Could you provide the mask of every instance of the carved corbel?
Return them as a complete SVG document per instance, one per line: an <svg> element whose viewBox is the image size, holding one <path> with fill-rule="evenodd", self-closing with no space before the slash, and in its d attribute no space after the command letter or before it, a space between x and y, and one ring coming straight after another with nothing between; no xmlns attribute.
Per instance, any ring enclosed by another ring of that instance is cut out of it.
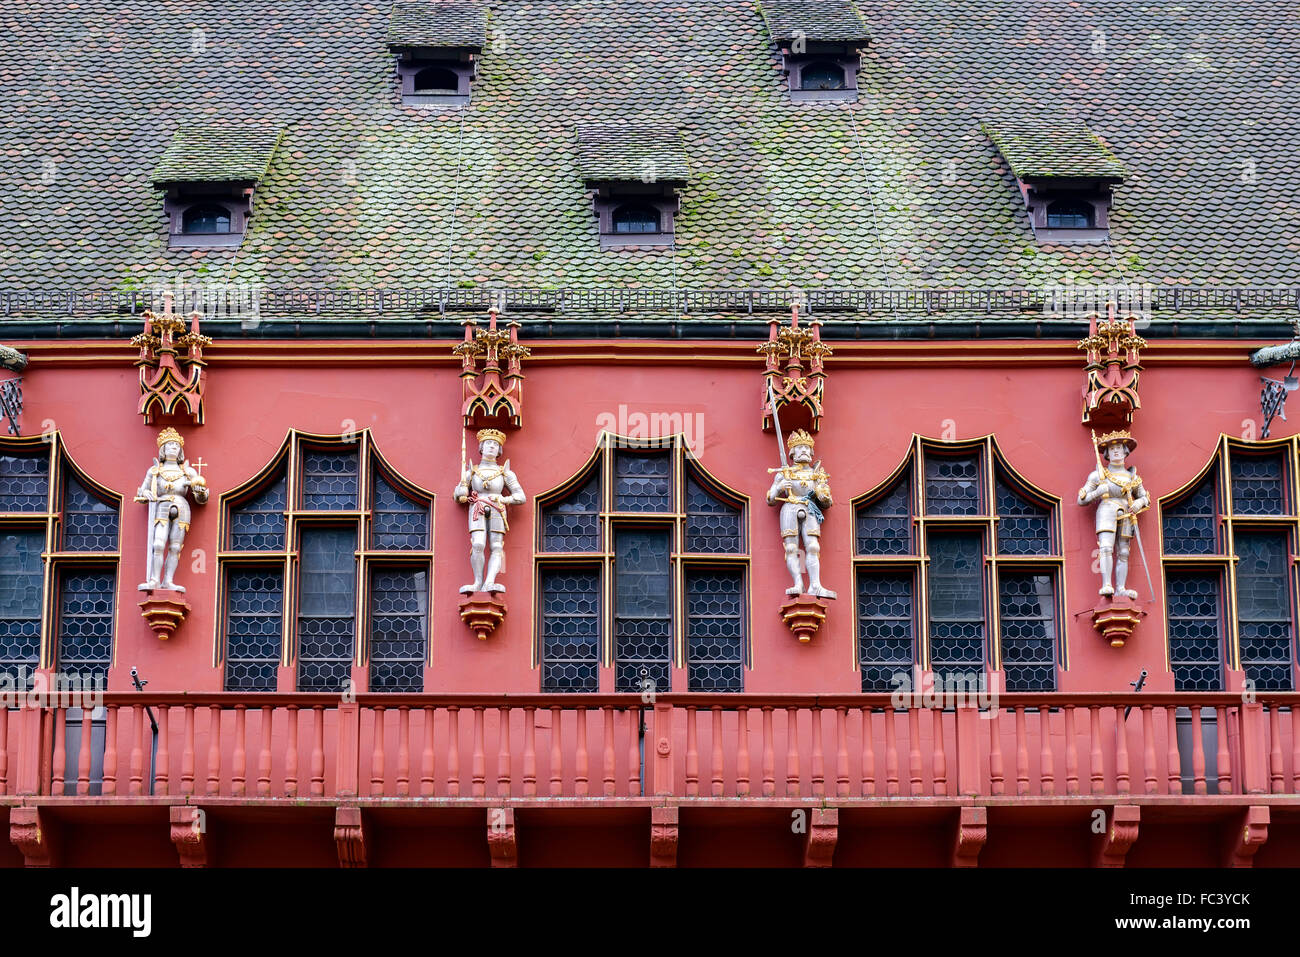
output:
<svg viewBox="0 0 1300 957"><path fill-rule="evenodd" d="M809 816L808 827L803 844L803 867L831 867L838 836L838 808L811 808Z"/></svg>
<svg viewBox="0 0 1300 957"><path fill-rule="evenodd" d="M518 867L518 850L514 808L501 807L487 809L487 839L492 867Z"/></svg>
<svg viewBox="0 0 1300 957"><path fill-rule="evenodd" d="M800 643L808 644L816 636L825 620L829 605L825 599L806 594L793 597L779 608L783 623Z"/></svg>
<svg viewBox="0 0 1300 957"><path fill-rule="evenodd" d="M24 806L11 808L9 817L10 829L10 841L23 855L27 867L51 867L56 865L55 840L47 816L40 807Z"/></svg>
<svg viewBox="0 0 1300 957"><path fill-rule="evenodd" d="M959 809L959 815L956 825L956 832L951 863L953 867L977 867L979 855L987 840L987 808L983 806L964 806Z"/></svg>
<svg viewBox="0 0 1300 957"><path fill-rule="evenodd" d="M1127 852L1137 840L1139 833L1140 809L1137 805L1116 805L1107 813L1107 828L1103 834L1094 836L1093 866L1098 867L1124 867Z"/></svg>
<svg viewBox="0 0 1300 957"><path fill-rule="evenodd" d="M203 809L189 805L175 805L170 808L169 836L178 853L181 867L208 867L211 861L211 840L208 828L207 815Z"/></svg>
<svg viewBox="0 0 1300 957"><path fill-rule="evenodd" d="M677 806L659 806L651 808L652 815L651 828L651 867L676 867L676 862L679 834L679 815Z"/></svg>
<svg viewBox="0 0 1300 957"><path fill-rule="evenodd" d="M338 853L340 868L363 868L367 866L367 836L366 829L360 808L356 806L342 806L337 808L334 827L334 836Z"/></svg>
<svg viewBox="0 0 1300 957"><path fill-rule="evenodd" d="M1237 868L1252 867L1255 853L1268 841L1270 818L1270 810L1267 805L1245 807L1236 818L1228 832L1226 844L1225 866Z"/></svg>

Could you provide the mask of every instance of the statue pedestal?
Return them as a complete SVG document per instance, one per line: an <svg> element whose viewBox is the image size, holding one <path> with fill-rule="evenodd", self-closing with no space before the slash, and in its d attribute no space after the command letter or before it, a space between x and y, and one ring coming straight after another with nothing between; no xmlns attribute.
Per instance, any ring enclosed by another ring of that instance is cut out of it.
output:
<svg viewBox="0 0 1300 957"><path fill-rule="evenodd" d="M182 625L191 609L189 603L184 600L180 592L151 590L145 593L147 597L139 603L142 616L161 641L170 639Z"/></svg>
<svg viewBox="0 0 1300 957"><path fill-rule="evenodd" d="M491 635L504 619L507 609L503 593L476 592L468 595L462 596L458 604L460 616L465 623L479 640L485 640Z"/></svg>
<svg viewBox="0 0 1300 957"><path fill-rule="evenodd" d="M810 595L804 594L788 599L780 608L781 617L786 626L801 643L809 643L818 632L826 617L828 606L826 599Z"/></svg>
<svg viewBox="0 0 1300 957"><path fill-rule="evenodd" d="M1123 647L1132 636L1138 624L1146 615L1135 600L1129 598L1103 599L1091 612L1092 623L1097 632L1115 648Z"/></svg>

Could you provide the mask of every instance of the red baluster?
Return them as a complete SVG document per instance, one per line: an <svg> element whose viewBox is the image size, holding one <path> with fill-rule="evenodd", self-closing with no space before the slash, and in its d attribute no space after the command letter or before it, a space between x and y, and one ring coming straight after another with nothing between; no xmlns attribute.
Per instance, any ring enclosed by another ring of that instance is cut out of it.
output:
<svg viewBox="0 0 1300 957"><path fill-rule="evenodd" d="M261 708L261 745L258 758L258 769L257 790L258 796L269 796L271 792L271 778L272 756L271 752L273 724L273 706L266 705Z"/></svg>
<svg viewBox="0 0 1300 957"><path fill-rule="evenodd" d="M685 762L686 795L693 797L698 795L699 762L697 740L696 710L695 706L687 706L687 748Z"/></svg>
<svg viewBox="0 0 1300 957"><path fill-rule="evenodd" d="M1142 706L1142 732L1144 741L1143 754L1145 792L1151 794L1156 793L1157 785L1157 779L1155 771L1155 742L1153 730L1153 719L1151 706Z"/></svg>
<svg viewBox="0 0 1300 957"><path fill-rule="evenodd" d="M1055 778L1054 756L1052 749L1049 706L1040 706L1039 711L1040 755L1040 777L1041 793L1045 795L1055 795Z"/></svg>
<svg viewBox="0 0 1300 957"><path fill-rule="evenodd" d="M290 798L297 797L299 792L298 767L299 756L298 749L299 723L299 707L291 704L287 709L288 721L286 750L285 755L285 795Z"/></svg>
<svg viewBox="0 0 1300 957"><path fill-rule="evenodd" d="M862 797L874 796L876 792L872 708L863 706L860 710L861 745L861 772L860 791Z"/></svg>
<svg viewBox="0 0 1300 957"><path fill-rule="evenodd" d="M1291 728L1293 749L1292 760L1292 793L1300 794L1300 709L1293 705L1291 709Z"/></svg>
<svg viewBox="0 0 1300 957"><path fill-rule="evenodd" d="M840 797L848 797L850 792L849 766L846 734L847 708L839 705L836 709L836 727L837 741L836 764L836 794Z"/></svg>
<svg viewBox="0 0 1300 957"><path fill-rule="evenodd" d="M143 705L133 705L131 710L133 725L132 745L129 762L129 783L128 790L130 795L139 795L143 793L144 717Z"/></svg>
<svg viewBox="0 0 1300 957"><path fill-rule="evenodd" d="M822 710L814 706L810 711L812 722L812 776L811 780L813 795L817 797L825 797L824 755L822 739L823 729Z"/></svg>
<svg viewBox="0 0 1300 957"><path fill-rule="evenodd" d="M1167 751L1166 755L1168 794L1182 794L1181 773L1181 760L1178 748L1176 720L1176 709L1170 705L1164 709L1167 717Z"/></svg>
<svg viewBox="0 0 1300 957"><path fill-rule="evenodd" d="M914 796L922 795L922 769L920 745L919 718L919 708L913 707L908 709L909 757L909 772L910 794Z"/></svg>
<svg viewBox="0 0 1300 957"><path fill-rule="evenodd" d="M1002 710L996 707L990 709L989 727L990 731L990 753L989 757L990 773L990 790L993 795L1005 795L1004 763L1001 745L1001 731L1000 726Z"/></svg>
<svg viewBox="0 0 1300 957"><path fill-rule="evenodd" d="M737 797L747 797L750 793L750 764L749 743L748 708L741 706L737 711L736 789Z"/></svg>
<svg viewBox="0 0 1300 957"><path fill-rule="evenodd" d="M558 796L562 795L562 780L563 776L562 763L562 712L560 706L553 706L552 710L550 761L550 796Z"/></svg>
<svg viewBox="0 0 1300 957"><path fill-rule="evenodd" d="M312 796L324 796L324 739L325 711L323 706L313 706L314 717L313 728L314 735L311 759L311 783L310 787Z"/></svg>
<svg viewBox="0 0 1300 957"><path fill-rule="evenodd" d="M1028 756L1025 715L1024 707L1017 706L1015 710L1016 765L1017 795L1027 795L1029 790Z"/></svg>
<svg viewBox="0 0 1300 957"><path fill-rule="evenodd" d="M8 794L8 717L9 711L7 707L0 707L0 795ZM83 733L83 742L88 746L88 737ZM90 712L86 711L87 717Z"/></svg>
<svg viewBox="0 0 1300 957"><path fill-rule="evenodd" d="M722 711L720 707L714 706L711 712L711 721L710 725L712 746L711 751L711 795L715 797L722 796L724 792L723 758L722 737Z"/></svg>
<svg viewBox="0 0 1300 957"><path fill-rule="evenodd" d="M448 716L448 758L447 762L448 772L448 796L457 798L460 794L459 724L459 706L452 705L447 708Z"/></svg>
<svg viewBox="0 0 1300 957"><path fill-rule="evenodd" d="M396 779L396 795L400 797L410 797L410 711L409 706L399 706L398 730L399 734Z"/></svg>
<svg viewBox="0 0 1300 957"><path fill-rule="evenodd" d="M1116 705L1115 712L1116 744L1115 753L1116 787L1118 794L1130 794L1130 767L1128 751L1127 732L1124 716L1124 708Z"/></svg>
<svg viewBox="0 0 1300 957"><path fill-rule="evenodd" d="M1075 723L1075 706L1066 706L1064 710L1064 721L1066 741L1066 786L1068 795L1076 795L1080 793L1079 782L1078 756Z"/></svg>
<svg viewBox="0 0 1300 957"><path fill-rule="evenodd" d="M184 710L184 742L181 766L181 795L192 796L195 792L195 767L196 763L195 742L195 706L187 703ZM89 753L87 749L86 753L87 767L87 775L89 767ZM88 746L88 739L84 739L83 744ZM79 792L81 787L79 779Z"/></svg>
<svg viewBox="0 0 1300 957"><path fill-rule="evenodd" d="M800 776L798 752L798 709L790 706L787 710L787 747L786 774L787 796L799 797L800 789Z"/></svg>
<svg viewBox="0 0 1300 957"><path fill-rule="evenodd" d="M942 708L933 708L932 713L932 731L933 741L932 768L934 784L934 795L939 796L947 796L946 760L944 730L942 722L943 712Z"/></svg>
<svg viewBox="0 0 1300 957"><path fill-rule="evenodd" d="M508 707L498 707L498 732L497 785L498 796L509 797L511 792L512 774L510 748L510 711Z"/></svg>
<svg viewBox="0 0 1300 957"><path fill-rule="evenodd" d="M476 797L485 796L485 757L484 732L484 708L480 706L474 706L472 769L472 777L471 796Z"/></svg>
<svg viewBox="0 0 1300 957"><path fill-rule="evenodd" d="M603 794L608 797L613 797L616 793L615 762L614 711L612 706L607 705L602 707L603 715L604 736L603 759Z"/></svg>
<svg viewBox="0 0 1300 957"><path fill-rule="evenodd" d="M170 781L169 720L170 707L164 704L159 708L157 717L158 725L158 747L156 759L154 786L154 795L168 796Z"/></svg>
<svg viewBox="0 0 1300 957"><path fill-rule="evenodd" d="M764 797L774 796L776 792L774 750L773 721L773 710L771 706L763 706L762 761L762 793Z"/></svg>
<svg viewBox="0 0 1300 957"><path fill-rule="evenodd" d="M101 794L106 795L113 795L117 793L117 779L118 757L117 737L118 725L118 705L108 705L106 709L105 726L105 745L103 761Z"/></svg>
<svg viewBox="0 0 1300 957"><path fill-rule="evenodd" d="M63 708L56 708L53 713L54 723L54 741L51 772L51 795L59 795L63 794L66 763L66 730L67 710ZM0 735L0 749L7 749L7 741ZM6 705L0 704L0 711L8 710Z"/></svg>
<svg viewBox="0 0 1300 957"><path fill-rule="evenodd" d="M628 779L627 784L629 796L640 796L642 792L640 773L641 769L641 763L639 743L640 739L640 725L642 713L639 707L632 707L627 710L628 720L628 746L627 767Z"/></svg>
<svg viewBox="0 0 1300 957"><path fill-rule="evenodd" d="M537 792L537 778L535 740L535 707L527 706L524 710L525 714L524 725L523 787L523 794L527 797L535 796Z"/></svg>
<svg viewBox="0 0 1300 957"><path fill-rule="evenodd" d="M588 765L589 759L587 743L587 709L580 706L577 710L577 742L575 780L575 794L579 797L586 797L588 793Z"/></svg>
<svg viewBox="0 0 1300 957"><path fill-rule="evenodd" d="M1206 777L1206 760L1203 737L1202 713L1200 707L1192 707L1193 769L1193 793L1203 795L1208 793L1208 787Z"/></svg>
<svg viewBox="0 0 1300 957"><path fill-rule="evenodd" d="M436 769L434 748L435 734L435 707L427 706L423 709L421 773L421 796L433 796L435 792L435 773Z"/></svg>
<svg viewBox="0 0 1300 957"><path fill-rule="evenodd" d="M895 712L892 707L884 708L885 729L886 763L886 796L896 796L900 793L899 757L896 742L896 729Z"/></svg>
<svg viewBox="0 0 1300 957"><path fill-rule="evenodd" d="M1218 780L1218 793L1223 794L1232 793L1232 784L1231 761L1227 743L1228 734L1227 715L1227 710L1225 706L1217 706L1216 711L1216 768Z"/></svg>
<svg viewBox="0 0 1300 957"><path fill-rule="evenodd" d="M1272 793L1282 793L1284 789L1284 776L1282 742L1281 740L1279 708L1275 705L1268 705L1269 721L1270 751L1269 763L1270 773L1270 785Z"/></svg>
<svg viewBox="0 0 1300 957"><path fill-rule="evenodd" d="M372 796L378 797L383 796L386 776L385 749L385 720L386 711L383 706L377 706L372 709L373 719L373 728L372 753L370 763L370 791Z"/></svg>
<svg viewBox="0 0 1300 957"><path fill-rule="evenodd" d="M1099 706L1089 706L1090 730L1089 769L1090 779L1090 789L1092 794L1102 794L1105 788L1103 755L1101 740L1102 735L1101 728Z"/></svg>
<svg viewBox="0 0 1300 957"><path fill-rule="evenodd" d="M244 796L246 792L246 705L235 705L235 742L233 755L232 778L232 795L237 796Z"/></svg>

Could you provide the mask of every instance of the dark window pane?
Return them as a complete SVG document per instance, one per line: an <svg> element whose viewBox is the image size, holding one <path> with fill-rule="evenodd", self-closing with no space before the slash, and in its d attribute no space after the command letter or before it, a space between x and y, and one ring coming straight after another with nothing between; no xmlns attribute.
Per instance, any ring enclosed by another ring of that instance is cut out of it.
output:
<svg viewBox="0 0 1300 957"><path fill-rule="evenodd" d="M1178 503L1162 509L1164 552L1169 555L1206 554L1218 553L1215 479L1212 472L1191 493Z"/></svg>
<svg viewBox="0 0 1300 957"><path fill-rule="evenodd" d="M416 73L413 79L413 93L418 94L456 94L459 90L459 78L457 73L448 69L436 67L424 68Z"/></svg>
<svg viewBox="0 0 1300 957"><path fill-rule="evenodd" d="M237 566L227 571L226 608L226 636L225 691L275 691L282 646L283 572L280 568L249 569Z"/></svg>
<svg viewBox="0 0 1300 957"><path fill-rule="evenodd" d="M400 568L376 569L372 576L370 635L370 672L369 691L378 691L417 693L423 691L424 665L426 657L426 636L428 584L426 571Z"/></svg>
<svg viewBox="0 0 1300 957"><path fill-rule="evenodd" d="M544 570L541 576L541 610L542 692L594 692L598 690L600 611L600 581L598 572L582 570Z"/></svg>
<svg viewBox="0 0 1300 957"><path fill-rule="evenodd" d="M58 670L63 675L80 677L86 687L94 680L105 680L111 660L114 608L114 575L107 571L78 570L64 574L60 586L59 605Z"/></svg>
<svg viewBox="0 0 1300 957"><path fill-rule="evenodd" d="M1247 532L1238 530L1234 537L1238 562L1236 572L1241 663L1247 678L1254 680L1259 691L1290 691L1293 685L1291 648L1293 643L1292 616L1289 589L1287 537L1277 532Z"/></svg>
<svg viewBox="0 0 1300 957"><path fill-rule="evenodd" d="M373 520L371 526L372 548L379 550L428 550L430 515L428 504L413 501L377 473L373 485Z"/></svg>
<svg viewBox="0 0 1300 957"><path fill-rule="evenodd" d="M641 690L643 680L650 679L659 692L670 689L671 625L670 533L665 530L638 530L619 531L615 537L615 645L616 667L615 683L617 692Z"/></svg>
<svg viewBox="0 0 1300 957"><path fill-rule="evenodd" d="M0 531L0 675L8 675L15 687L27 688L39 660L42 593L42 554L45 538L44 531Z"/></svg>
<svg viewBox="0 0 1300 957"><path fill-rule="evenodd" d="M931 532L928 537L930 563L928 573L931 668L939 676L960 675L978 680L983 676L985 659L985 627L983 603L983 546L981 532Z"/></svg>
<svg viewBox="0 0 1300 957"><path fill-rule="evenodd" d="M621 234L643 234L659 232L659 211L650 206L641 204L626 204L616 208L612 215L613 232Z"/></svg>
<svg viewBox="0 0 1300 957"><path fill-rule="evenodd" d="M301 532L301 544L298 647L298 691L340 691L345 689L354 655L356 570L356 533L354 528L307 528Z"/></svg>
<svg viewBox="0 0 1300 957"><path fill-rule="evenodd" d="M265 491L243 504L231 510L230 549L237 551L279 551L285 548L286 477L282 474Z"/></svg>
<svg viewBox="0 0 1300 957"><path fill-rule="evenodd" d="M686 551L697 553L735 553L741 551L741 509L732 506L711 494L704 486L688 475L686 483Z"/></svg>
<svg viewBox="0 0 1300 957"><path fill-rule="evenodd" d="M615 457L615 510L627 512L671 512L670 481L670 460L668 452L642 453L619 451Z"/></svg>
<svg viewBox="0 0 1300 957"><path fill-rule="evenodd" d="M1000 575L1000 599L1001 655L1006 692L1056 691L1056 644L1057 626L1053 575L1045 573L1003 571Z"/></svg>
<svg viewBox="0 0 1300 957"><path fill-rule="evenodd" d="M1284 473L1283 458L1281 454L1263 456L1234 453L1231 457L1231 482L1234 513L1240 515L1279 515L1287 512L1284 490Z"/></svg>
<svg viewBox="0 0 1300 957"><path fill-rule="evenodd" d="M1167 574L1167 591L1170 658L1177 691L1224 691L1224 676L1222 659L1220 575L1212 572L1169 570Z"/></svg>
<svg viewBox="0 0 1300 957"><path fill-rule="evenodd" d="M564 500L548 506L543 510L542 523L543 552L593 552L599 550L599 533L600 483L598 471Z"/></svg>
<svg viewBox="0 0 1300 957"><path fill-rule="evenodd" d="M931 454L926 456L926 500L927 515L977 515L981 513L980 503L979 456L973 455L956 458Z"/></svg>
<svg viewBox="0 0 1300 957"><path fill-rule="evenodd" d="M182 215L182 232L186 234L228 234L231 230L231 219L228 210L223 206L212 204L202 204L189 207Z"/></svg>
<svg viewBox="0 0 1300 957"><path fill-rule="evenodd" d="M1091 203L1080 201L1056 201L1048 205L1046 215L1048 228L1091 228L1093 224L1094 209Z"/></svg>
<svg viewBox="0 0 1300 957"><path fill-rule="evenodd" d="M845 90L845 71L840 65L830 62L817 62L806 65L800 72L801 90Z"/></svg>
<svg viewBox="0 0 1300 957"><path fill-rule="evenodd" d="M0 512L29 512L44 513L47 508L49 476L49 466L47 453L32 456L0 455Z"/></svg>
<svg viewBox="0 0 1300 957"><path fill-rule="evenodd" d="M870 572L864 569L859 572L857 607L861 688L862 692L888 692L911 686L914 660L914 575L910 572Z"/></svg>
<svg viewBox="0 0 1300 957"><path fill-rule="evenodd" d="M1052 553L1051 510L1022 496L1008 483L999 478L996 482L997 514L999 519L997 529L999 554L1011 555L1044 555Z"/></svg>
<svg viewBox="0 0 1300 957"><path fill-rule="evenodd" d="M359 508L358 494L359 488L359 456L356 449L344 451L307 451L303 457L303 508L310 510L355 510Z"/></svg>
<svg viewBox="0 0 1300 957"><path fill-rule="evenodd" d="M70 475L65 480L63 539L63 548L67 551L111 552L117 550L118 540L118 514L116 508L108 505L92 494L79 482Z"/></svg>
<svg viewBox="0 0 1300 957"><path fill-rule="evenodd" d="M719 569L703 570L689 569L685 577L688 686L689 691L743 691L744 633L744 572L740 569Z"/></svg>
<svg viewBox="0 0 1300 957"><path fill-rule="evenodd" d="M872 502L858 509L856 525L856 542L858 554L866 555L893 554L911 554L913 549L911 537L910 490L911 477L909 472L901 477L885 494Z"/></svg>

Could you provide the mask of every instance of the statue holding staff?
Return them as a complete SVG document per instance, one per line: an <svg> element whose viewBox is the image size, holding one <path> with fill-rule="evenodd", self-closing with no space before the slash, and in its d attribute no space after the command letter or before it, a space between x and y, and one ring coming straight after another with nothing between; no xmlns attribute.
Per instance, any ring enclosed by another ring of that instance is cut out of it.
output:
<svg viewBox="0 0 1300 957"><path fill-rule="evenodd" d="M1150 506L1150 498L1136 469L1127 465L1127 457L1137 446L1136 440L1126 431L1115 431L1093 439L1096 456L1096 467L1078 493L1078 503L1083 506L1097 502L1095 527L1098 538L1098 549L1102 583L1099 595L1134 599L1138 592L1126 586L1131 542L1136 535L1141 550L1141 541L1137 526L1137 515Z"/></svg>
<svg viewBox="0 0 1300 957"><path fill-rule="evenodd" d="M469 527L471 542L471 565L474 575L474 582L459 589L460 594L471 594L479 592L504 592L506 587L495 579L505 571L504 540L508 529L507 506L524 504L526 496L510 466L509 459L502 465L497 463L506 435L498 429L482 429L477 434L481 459L477 466L466 462L464 439L462 434L461 477L453 492L456 502L469 504Z"/></svg>
<svg viewBox="0 0 1300 957"><path fill-rule="evenodd" d="M146 581L139 586L140 591L157 590L184 592L185 588L173 582L185 539L191 524L191 509L186 493L192 495L196 504L205 504L208 497L207 483L198 470L203 464L201 459L193 465L181 457L185 439L173 428L166 428L157 436L158 455L145 477L133 500L149 505L149 527Z"/></svg>

